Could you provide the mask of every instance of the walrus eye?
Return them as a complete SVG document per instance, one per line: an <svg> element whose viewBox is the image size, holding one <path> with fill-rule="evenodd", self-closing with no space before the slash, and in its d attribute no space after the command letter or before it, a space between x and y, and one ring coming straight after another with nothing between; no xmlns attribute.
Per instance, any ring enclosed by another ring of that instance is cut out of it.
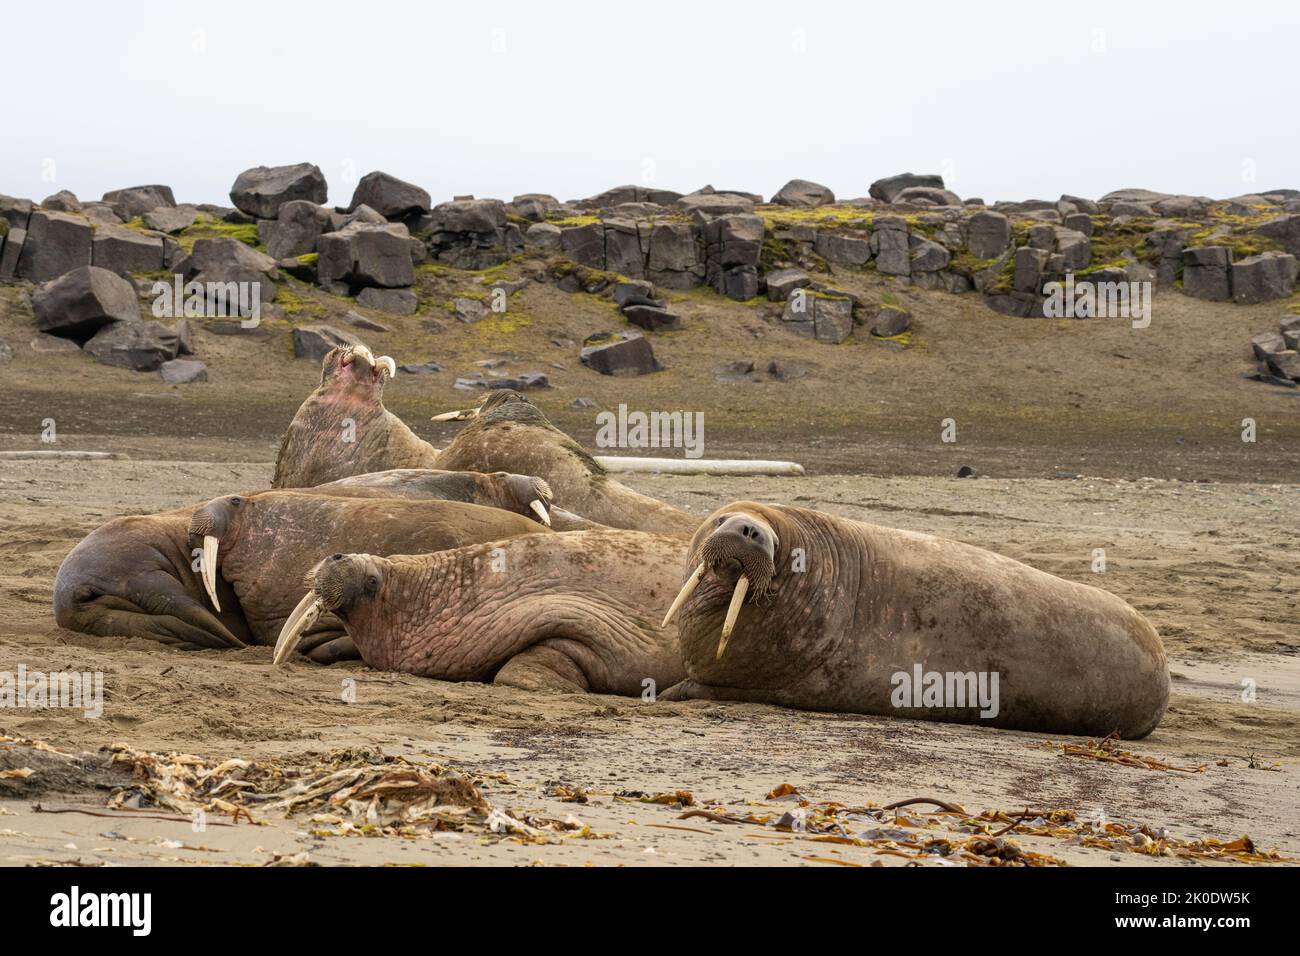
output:
<svg viewBox="0 0 1300 956"><path fill-rule="evenodd" d="M235 496L231 498L230 503L232 506L237 508L242 505L242 500L239 496Z"/></svg>
<svg viewBox="0 0 1300 956"><path fill-rule="evenodd" d="M365 583L365 591L368 595L372 596L376 594L379 586L378 578L372 575L367 577Z"/></svg>

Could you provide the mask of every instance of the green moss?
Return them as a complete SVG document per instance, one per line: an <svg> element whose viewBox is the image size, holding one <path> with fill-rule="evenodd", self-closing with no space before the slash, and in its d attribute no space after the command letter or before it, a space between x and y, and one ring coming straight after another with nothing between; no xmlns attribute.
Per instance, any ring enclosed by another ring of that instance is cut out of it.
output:
<svg viewBox="0 0 1300 956"><path fill-rule="evenodd" d="M590 225L600 221L598 216L594 215L577 215L572 216L548 219L549 222L562 228L577 227Z"/></svg>
<svg viewBox="0 0 1300 956"><path fill-rule="evenodd" d="M294 319L301 318L318 318L323 316L326 310L323 304L301 294L300 289L306 289L305 285L296 287L293 283L286 282L279 290L274 302L282 308L286 318Z"/></svg>
<svg viewBox="0 0 1300 956"><path fill-rule="evenodd" d="M296 257L297 261L306 264L315 264L319 258L319 254L314 252L301 255Z"/></svg>
<svg viewBox="0 0 1300 956"><path fill-rule="evenodd" d="M191 252L196 241L206 238L229 237L234 238L260 251L266 251L259 244L256 224L236 224L217 220L205 214L200 214L193 225L189 226L177 236L177 241L187 253Z"/></svg>

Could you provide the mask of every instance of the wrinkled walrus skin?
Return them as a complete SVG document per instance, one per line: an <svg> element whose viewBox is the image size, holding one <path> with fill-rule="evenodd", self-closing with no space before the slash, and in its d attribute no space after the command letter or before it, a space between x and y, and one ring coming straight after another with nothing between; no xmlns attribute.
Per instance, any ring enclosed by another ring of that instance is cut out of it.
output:
<svg viewBox="0 0 1300 956"><path fill-rule="evenodd" d="M635 491L608 476L604 469L572 439L552 425L532 403L517 392L503 389L491 392L476 412L461 413L471 421L438 456L435 467L456 470L481 471L503 470L537 476L547 481L562 507L587 519L609 527L654 533L690 535L698 524L698 518L672 506Z"/></svg>
<svg viewBox="0 0 1300 956"><path fill-rule="evenodd" d="M232 587L256 644L272 644L300 597L304 576L323 556L356 548L380 555L423 553L535 533L549 534L547 528L528 518L499 509L454 501L334 497L298 491L270 491L249 496L233 495L214 499L195 511L189 527L189 548L202 548L207 538L215 539L215 574ZM331 637L321 636L321 643L344 636L336 624Z"/></svg>
<svg viewBox="0 0 1300 956"><path fill-rule="evenodd" d="M369 472L408 468L434 468L438 452L383 406L382 393L388 369L372 360L366 349L334 348L323 358L321 383L301 405L288 428L279 450L272 483L272 488L306 488ZM491 468L486 471L508 470Z"/></svg>
<svg viewBox="0 0 1300 956"><path fill-rule="evenodd" d="M1126 602L1100 589L1064 580L992 552L950 540L866 524L805 509L738 502L719 509L698 528L683 568L688 587L702 564L706 573L677 613L688 680L664 694L667 699L705 698L765 702L803 709L884 715L972 723L1037 732L1141 738L1158 725L1168 702L1169 674L1164 648L1154 628ZM981 719L978 706L918 707L912 696L895 698L897 672L913 675L918 664L924 672L998 674L998 715ZM750 584L729 642L719 648L727 611L742 575Z"/></svg>
<svg viewBox="0 0 1300 956"><path fill-rule="evenodd" d="M677 571L687 546L681 538L618 530L603 530L528 536L429 554L383 558L368 554L334 555L323 560L308 576L312 586L301 607L316 602L342 620L365 662L371 667L452 681L489 681L534 690L641 695L680 681L684 674L676 629L659 623L674 593ZM296 636L286 632L277 648L277 661L288 656Z"/></svg>
<svg viewBox="0 0 1300 956"><path fill-rule="evenodd" d="M200 503L157 514L114 518L90 533L67 554L56 575L53 600L56 623L70 630L106 636L146 637L184 649L238 647L256 643L233 590L223 578L216 579L217 595L223 610L217 615L202 587L199 560L189 542L190 523ZM309 489L311 494L371 498L396 496L430 500L449 495L460 500L472 490L477 504L506 504L511 497L519 514L533 514L520 490L534 481L520 476L461 475L442 471L391 475L377 474ZM544 530L536 522L531 530Z"/></svg>

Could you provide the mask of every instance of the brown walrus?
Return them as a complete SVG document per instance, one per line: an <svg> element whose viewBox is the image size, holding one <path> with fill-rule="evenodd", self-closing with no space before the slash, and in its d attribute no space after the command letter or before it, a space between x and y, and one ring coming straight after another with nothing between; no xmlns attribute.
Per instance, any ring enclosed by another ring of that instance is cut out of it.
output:
<svg viewBox="0 0 1300 956"><path fill-rule="evenodd" d="M368 554L336 554L321 561L309 575L311 587L286 624L276 647L275 661L282 661L294 650L304 629L323 612L338 616L369 667L455 681L488 681L539 690L640 695L677 682L684 676L676 628L660 625L686 548L683 539L618 529L526 536L431 554L383 558Z"/></svg>
<svg viewBox="0 0 1300 956"><path fill-rule="evenodd" d="M809 510L741 501L721 508L703 522L691 542L684 584L667 617L678 621L688 680L662 695L668 699L702 698L764 702L803 709L863 713L973 723L1042 732L1143 737L1159 723L1169 698L1169 673L1164 649L1154 628L1126 602L1100 589L1064 580L992 552L950 540L867 524Z"/></svg>
<svg viewBox="0 0 1300 956"><path fill-rule="evenodd" d="M282 441L272 481L272 488L303 488L369 472L403 468L433 468L438 451L415 434L383 405L382 396L385 379L395 374L395 361L386 355L377 359L363 346L334 348L323 358L321 383L298 409Z"/></svg>
<svg viewBox="0 0 1300 956"><path fill-rule="evenodd" d="M221 610L218 577L232 588L255 643L272 644L298 600L304 575L325 555L356 546L379 555L424 553L534 533L550 533L536 521L495 508L455 501L339 497L299 491L269 491L249 496L232 495L214 499L194 511L189 527L189 547L202 549L200 573L215 610ZM318 636L310 647L332 660L347 655L351 643L339 643L327 651L323 648L332 641L346 641L340 626L317 626Z"/></svg>
<svg viewBox="0 0 1300 956"><path fill-rule="evenodd" d="M490 392L476 409L437 415L437 420L468 419L470 423L437 457L435 467L456 470L487 471L498 469L536 475L546 480L565 508L606 526L647 532L689 535L698 524L698 518L668 504L639 493L616 481L579 445L547 420L539 409L518 392L502 389Z"/></svg>
<svg viewBox="0 0 1300 956"><path fill-rule="evenodd" d="M54 613L57 624L71 630L107 636L140 636L185 648L239 647L255 642L231 586L219 575L215 581L216 594L223 611L215 613L200 581L201 557L188 543L192 515L202 505L192 505L157 514L116 518L102 525L77 544L61 563L54 584ZM536 490L543 504L550 506L549 491L527 476L423 472L367 475L310 489L311 493L356 497L408 497L461 500L472 491L474 503L501 507L527 515L537 514L529 495Z"/></svg>

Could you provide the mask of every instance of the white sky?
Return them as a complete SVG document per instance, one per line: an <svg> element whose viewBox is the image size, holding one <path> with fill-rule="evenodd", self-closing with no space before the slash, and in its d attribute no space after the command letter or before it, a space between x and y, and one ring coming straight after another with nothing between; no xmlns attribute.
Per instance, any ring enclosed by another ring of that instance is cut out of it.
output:
<svg viewBox="0 0 1300 956"><path fill-rule="evenodd" d="M1125 185L1222 197L1268 188L1300 187L1300 118L1296 104L1300 3L944 2L880 4L839 1L579 3L572 0L419 2L50 2L4 4L5 109L0 126L0 193L40 199L64 187L89 200L112 188L154 182L172 185L179 201L226 203L235 175L248 166L315 161L330 182L330 202L346 205L357 177L377 168L424 186L437 202L459 193L506 198L533 190L575 199L627 181L689 191L706 183L770 194L794 176L823 182L843 198L865 195L872 180L906 170L941 173L958 194L992 200L1097 195Z"/></svg>

